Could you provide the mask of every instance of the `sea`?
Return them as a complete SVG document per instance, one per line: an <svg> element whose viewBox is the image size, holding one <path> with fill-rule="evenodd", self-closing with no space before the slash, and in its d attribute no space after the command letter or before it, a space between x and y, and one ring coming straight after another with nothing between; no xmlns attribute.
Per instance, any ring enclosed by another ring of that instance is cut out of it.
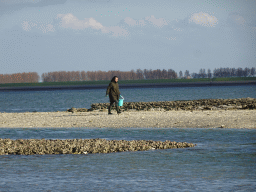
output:
<svg viewBox="0 0 256 192"><path fill-rule="evenodd" d="M109 140L145 140L187 142L197 144L192 148L157 150L101 154L65 155L0 155L0 191L256 191L256 129L198 128L124 128L120 129L111 127L89 129L84 127L78 128L18 128L0 128L0 138L21 139L82 139L101 138ZM34 112L65 111L71 107L80 108L90 108L91 103L104 103L109 101L105 96L105 89L93 89L91 90L67 90L45 91L18 91L0 92L0 113L18 112ZM132 88L120 90L125 102L163 101L209 99L256 98L256 85L251 85L237 86L192 87L144 88Z"/></svg>
<svg viewBox="0 0 256 192"><path fill-rule="evenodd" d="M84 90L65 90L43 91L0 91L0 112L44 112L65 111L73 107L78 108L90 108L92 103L104 103L109 102L109 98L105 97L106 93L106 89L86 89ZM254 98L256 97L256 85L244 85L240 86L220 86L198 87L183 87L139 88L134 88L120 89L121 94L124 98L124 102L140 102L163 101L189 100L208 99L226 99L245 98L249 97Z"/></svg>

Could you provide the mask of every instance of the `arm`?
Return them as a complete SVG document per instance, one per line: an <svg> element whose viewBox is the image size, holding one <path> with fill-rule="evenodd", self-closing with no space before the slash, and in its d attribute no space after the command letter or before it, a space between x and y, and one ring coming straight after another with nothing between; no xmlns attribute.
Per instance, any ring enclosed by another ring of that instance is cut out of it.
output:
<svg viewBox="0 0 256 192"><path fill-rule="evenodd" d="M112 83L110 83L107 89L106 94L107 95L109 95L110 90L112 87Z"/></svg>
<svg viewBox="0 0 256 192"><path fill-rule="evenodd" d="M118 99L119 101L120 94L121 94L119 89L119 85L117 85L118 90L117 88L118 94L117 100Z"/></svg>

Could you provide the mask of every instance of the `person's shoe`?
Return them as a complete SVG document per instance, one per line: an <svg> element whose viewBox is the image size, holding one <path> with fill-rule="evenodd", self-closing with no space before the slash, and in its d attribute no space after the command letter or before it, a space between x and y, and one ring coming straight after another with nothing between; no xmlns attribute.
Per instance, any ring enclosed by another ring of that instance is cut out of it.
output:
<svg viewBox="0 0 256 192"><path fill-rule="evenodd" d="M108 115L112 115L114 113L108 113Z"/></svg>
<svg viewBox="0 0 256 192"><path fill-rule="evenodd" d="M117 114L121 114L121 111L118 111Z"/></svg>

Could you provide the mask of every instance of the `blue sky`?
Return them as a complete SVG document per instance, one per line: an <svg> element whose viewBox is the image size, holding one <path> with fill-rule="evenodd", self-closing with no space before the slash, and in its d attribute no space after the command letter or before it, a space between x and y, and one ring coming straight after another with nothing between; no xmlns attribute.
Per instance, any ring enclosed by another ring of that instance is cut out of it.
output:
<svg viewBox="0 0 256 192"><path fill-rule="evenodd" d="M142 1L126 0L0 0L0 56L1 74L7 74L23 72L36 72L40 75L45 72L60 71L100 71L116 70L127 71L139 69L172 69L177 72L181 71L199 72L200 68L211 69L222 67L243 67L256 67L256 0L148 0Z"/></svg>

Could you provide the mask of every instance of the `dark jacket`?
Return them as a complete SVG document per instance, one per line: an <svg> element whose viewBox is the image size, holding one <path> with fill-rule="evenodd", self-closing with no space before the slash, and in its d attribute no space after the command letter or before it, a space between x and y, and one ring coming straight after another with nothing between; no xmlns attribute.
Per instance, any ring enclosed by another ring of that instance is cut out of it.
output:
<svg viewBox="0 0 256 192"><path fill-rule="evenodd" d="M118 83L114 82L110 82L106 92L106 95L109 95L110 101L111 102L113 102L117 100L118 102L120 93L119 89L119 87Z"/></svg>

